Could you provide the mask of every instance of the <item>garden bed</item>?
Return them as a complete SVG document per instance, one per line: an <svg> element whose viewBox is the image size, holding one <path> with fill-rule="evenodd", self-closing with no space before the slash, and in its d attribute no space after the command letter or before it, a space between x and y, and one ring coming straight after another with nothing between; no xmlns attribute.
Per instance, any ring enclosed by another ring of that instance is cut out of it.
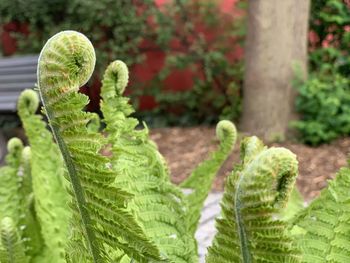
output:
<svg viewBox="0 0 350 263"><path fill-rule="evenodd" d="M193 168L200 162L209 156L207 155L216 148L215 129L206 127L196 127L194 128L171 128L153 129L151 136L154 141L158 144L160 152L164 155L168 162L172 173L172 180L176 183L180 182L189 175ZM330 144L326 144L318 147L310 147L299 143L291 142L275 143L274 146L280 146L288 148L298 156L299 166L298 188L307 200L311 200L318 195L320 190L326 186L327 180L333 177L339 168L347 164L347 157L350 151L350 138L342 138ZM213 185L213 191L219 191L223 190L224 180L228 174L232 167L233 162L237 163L239 160L239 144L237 143L234 151L219 173Z"/></svg>

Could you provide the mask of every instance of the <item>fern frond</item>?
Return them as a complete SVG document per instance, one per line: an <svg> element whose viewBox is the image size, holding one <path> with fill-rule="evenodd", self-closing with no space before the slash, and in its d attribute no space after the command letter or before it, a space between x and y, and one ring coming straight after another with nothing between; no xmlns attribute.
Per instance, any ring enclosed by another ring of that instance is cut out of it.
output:
<svg viewBox="0 0 350 263"><path fill-rule="evenodd" d="M222 218L217 220L217 233L207 256L207 263L216 262L220 263L231 262L269 262L273 263L288 262L300 262L299 252L294 244L292 239L286 231L287 224L279 218L279 213L287 201L296 179L297 173L297 163L295 155L283 148L276 148L264 149L261 142L254 137L245 141L243 145L243 165L234 171L227 179L224 196L221 204L222 212Z"/></svg>
<svg viewBox="0 0 350 263"><path fill-rule="evenodd" d="M21 158L23 146L22 142L17 138L13 138L9 140L7 145L8 153L6 157L6 166L0 168L0 220L5 217L9 217L13 219L15 225L18 226L21 213L20 201L19 190L19 184L20 178L18 174L21 162Z"/></svg>
<svg viewBox="0 0 350 263"><path fill-rule="evenodd" d="M46 125L41 116L35 114L39 105L39 98L36 92L28 89L21 93L18 102L18 113L20 117L30 145L31 145L31 176L37 217L40 223L45 244L49 252L49 257L51 262L65 262L65 248L68 243L68 237L69 221L71 214L68 205L70 198L65 187L67 183L63 175L64 171L63 160L57 146L54 142L51 133L47 130Z"/></svg>
<svg viewBox="0 0 350 263"><path fill-rule="evenodd" d="M220 141L220 148L212 154L211 158L200 164L180 186L183 189L191 192L186 196L189 212L187 218L190 232L194 235L198 225L201 213L205 200L211 189L214 178L220 168L232 150L237 138L237 130L233 123L232 122L225 120L218 122L216 129L216 134Z"/></svg>
<svg viewBox="0 0 350 263"><path fill-rule="evenodd" d="M1 238L0 251L0 263L27 263L28 259L25 254L25 248L19 234L14 221L9 217L5 217L1 220L0 231Z"/></svg>
<svg viewBox="0 0 350 263"><path fill-rule="evenodd" d="M19 223L20 235L23 241L23 243L26 249L26 253L30 258L35 257L42 252L44 246L44 242L41 233L41 228L37 216L34 203L34 195L32 191L31 161L31 151L29 145L23 148L20 168L19 171L19 176L20 180L19 185L19 191L18 193L20 201L20 214Z"/></svg>
<svg viewBox="0 0 350 263"><path fill-rule="evenodd" d="M149 138L147 128L137 130L138 121L128 116L134 111L127 98L122 96L128 81L128 71L126 65L120 61L115 61L109 65L104 75L101 93L102 97L101 108L106 126L106 131L113 155L111 156L112 166L116 173L115 185L133 194L133 197L128 204L128 208L134 215L140 223L148 236L159 248L161 252L170 262L179 263L185 263L196 262L195 241L189 234L185 221L185 212L184 197L180 189L170 183L168 172L164 159L158 151L155 144ZM124 262L128 259L123 258Z"/></svg>
<svg viewBox="0 0 350 263"><path fill-rule="evenodd" d="M111 259L107 254L108 248L121 249L132 258L141 262L147 262L151 260L159 260L159 251L146 237L142 229L134 219L132 215L125 210L125 203L132 195L112 185L116 174L110 168L110 163L107 157L101 155L100 151L106 142L102 135L92 131L88 131L86 126L93 118L92 114L82 111L88 102L88 98L78 92L79 87L87 82L91 75L95 64L95 53L91 43L84 35L73 31L64 31L53 36L45 45L40 55L38 66L38 72L39 90L47 117L53 133L64 159L68 172L68 179L72 187L72 196L74 200L72 207L76 221L71 251L68 255L71 261L76 262L75 255L79 252L87 262L107 262Z"/></svg>
<svg viewBox="0 0 350 263"><path fill-rule="evenodd" d="M333 180L329 181L328 187L321 192L320 196L311 203L307 208L302 211L291 221L294 226L293 230L299 233L296 238L301 248L303 256L302 262L309 263L345 263L350 262L350 244L349 240L350 234L350 197L349 193L350 185L350 168L342 168Z"/></svg>

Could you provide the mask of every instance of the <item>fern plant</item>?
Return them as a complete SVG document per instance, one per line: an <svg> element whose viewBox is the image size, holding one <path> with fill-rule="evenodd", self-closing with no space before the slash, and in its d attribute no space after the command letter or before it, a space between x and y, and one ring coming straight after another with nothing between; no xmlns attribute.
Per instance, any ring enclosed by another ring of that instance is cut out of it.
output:
<svg viewBox="0 0 350 263"><path fill-rule="evenodd" d="M48 130L41 116L36 113L38 106L38 94L32 90L25 90L19 98L18 109L30 146L24 147L20 139L14 138L9 141L6 165L0 169L0 263L23 263L60 262L86 263L95 262L157 262L190 263L198 262L197 245L194 237L203 204L209 192L216 173L231 151L237 138L236 127L230 122L225 120L218 123L216 133L220 143L218 149L205 161L199 165L179 187L171 183L169 170L155 143L150 139L147 126L131 116L134 111L127 98L122 95L128 83L128 70L124 63L117 60L109 65L103 78L101 109L103 118L83 110L89 99L78 91L79 87L87 81L92 73L95 62L94 50L88 39L78 32L64 31L51 38L44 47L40 55L38 67L38 89L52 134ZM249 262L279 263L284 262L349 262L349 249L347 243L349 215L347 191L350 180L349 169L343 169L327 190L307 208L303 208L301 198L294 186L297 174L297 162L294 154L283 148L267 148L256 136L242 139L241 150L241 163L234 166L233 171L227 178L224 196L221 204L222 214L217 220L217 233L206 257L206 263Z"/></svg>

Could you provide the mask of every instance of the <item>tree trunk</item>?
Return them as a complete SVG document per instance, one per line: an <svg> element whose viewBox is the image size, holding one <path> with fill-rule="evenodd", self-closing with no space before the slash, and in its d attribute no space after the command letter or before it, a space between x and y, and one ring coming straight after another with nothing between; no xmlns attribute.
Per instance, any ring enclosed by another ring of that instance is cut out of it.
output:
<svg viewBox="0 0 350 263"><path fill-rule="evenodd" d="M293 65L298 63L306 77L307 61L307 38L308 32L309 0L250 0L248 8L248 30L245 53L245 78L243 94L243 113L241 125L242 131L257 135L264 139L269 141L279 139L284 139L287 133L289 121L297 116L294 111L294 101L296 93L291 84L294 77Z"/></svg>

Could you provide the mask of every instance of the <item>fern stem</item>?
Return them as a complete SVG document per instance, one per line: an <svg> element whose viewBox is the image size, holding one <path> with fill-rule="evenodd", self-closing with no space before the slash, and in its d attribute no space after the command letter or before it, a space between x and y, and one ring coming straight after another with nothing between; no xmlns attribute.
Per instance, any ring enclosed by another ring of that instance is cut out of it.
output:
<svg viewBox="0 0 350 263"><path fill-rule="evenodd" d="M241 200L240 195L241 197L241 191L240 186L244 178L243 174L241 174L240 178L239 176L239 181L237 182L235 194L234 198L235 198L234 206L236 218L235 217L237 224L237 231L240 243L240 248L241 250L243 263L250 263L252 262L251 255L248 244L248 240L245 229L242 216L241 215Z"/></svg>
<svg viewBox="0 0 350 263"><path fill-rule="evenodd" d="M64 31L49 39L45 45L39 57L38 70L39 92L47 117L55 139L58 145L64 159L74 194L76 202L80 215L87 242L94 262L98 263L102 262L100 251L100 249L97 244L92 222L87 209L87 203L82 186L72 159L65 143L60 135L59 128L54 123L54 116L50 108L45 102L50 102L50 98L48 98L48 90L53 83L46 83L42 80L46 73L44 69L40 70L42 65L46 63L45 59L50 59L45 57L45 52L50 53L50 49L61 48L63 44L72 45L76 44L78 48L85 48L90 51L94 52L91 44L87 38L81 34L77 34L77 39L81 43L73 43L66 39L64 39L65 35L76 34L71 31ZM65 75L57 79L56 85L61 85L62 88L68 88L73 90L88 80L94 68L94 54L88 54L93 57L93 65L89 65L86 70L76 63L75 62L76 70L82 74L75 76L83 79L67 79ZM79 44L86 44L91 46L79 46ZM86 74L81 73L82 70L84 70ZM81 50L76 50L77 54ZM71 76L75 75L71 71ZM68 87L64 87L64 85L68 85Z"/></svg>
<svg viewBox="0 0 350 263"><path fill-rule="evenodd" d="M89 214L87 210L87 204L83 189L77 173L73 162L69 154L67 147L59 134L58 128L53 125L51 121L52 118L49 110L45 107L44 100L42 99L44 107L46 110L48 119L55 139L58 145L64 159L73 190L77 203L78 208L80 213L82 222L84 226L87 238L88 243L95 263L101 262L100 252L98 246L95 245L96 237L92 227L92 222Z"/></svg>

